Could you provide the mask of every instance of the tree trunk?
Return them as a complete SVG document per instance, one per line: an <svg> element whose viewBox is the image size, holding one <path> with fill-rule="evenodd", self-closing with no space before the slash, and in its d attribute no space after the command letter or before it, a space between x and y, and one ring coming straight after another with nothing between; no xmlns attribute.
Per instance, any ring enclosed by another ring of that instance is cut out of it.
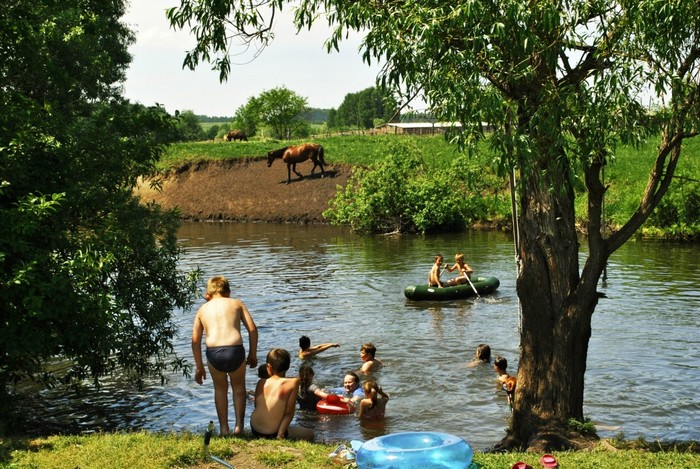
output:
<svg viewBox="0 0 700 469"><path fill-rule="evenodd" d="M540 451L577 446L574 442L580 435L572 434L567 430L569 418L583 421L584 378L591 328L591 317L598 301L596 286L605 264L606 254L603 250L593 253L582 276L579 275L579 245L574 216L574 194L567 177L568 168L546 167L541 174L549 174L550 180L544 181L532 176L533 171L521 171L522 190L520 194L521 268L517 281L517 290L521 303L522 313L518 378L511 429L502 444L509 447L523 447Z"/></svg>
<svg viewBox="0 0 700 469"><path fill-rule="evenodd" d="M584 383L589 339L591 334L591 317L597 303L596 285L605 263L605 253L601 251L593 254L594 262L589 262L582 278L579 273L579 245L575 221L573 189L569 181L569 169L564 157L552 157L551 147L542 151L549 152L549 157L540 157L538 171L521 169L520 214L521 242L520 246L521 268L517 281L517 292L521 302L520 352L517 376L518 380L510 430L501 445L508 447L522 447L540 451L561 448L575 447L579 435L573 435L567 430L569 419L583 420Z"/></svg>

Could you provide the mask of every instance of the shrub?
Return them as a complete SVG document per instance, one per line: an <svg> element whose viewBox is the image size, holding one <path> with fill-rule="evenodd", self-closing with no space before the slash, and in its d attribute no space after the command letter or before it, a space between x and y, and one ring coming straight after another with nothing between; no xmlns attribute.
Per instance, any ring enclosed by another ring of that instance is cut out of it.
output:
<svg viewBox="0 0 700 469"><path fill-rule="evenodd" d="M344 189L340 188L324 215L332 224L347 224L356 232L363 234L397 232L417 232L442 231L463 228L465 223L466 201L463 192L455 189L455 178L451 178L451 171L437 171L431 175L424 163L420 151L411 141L390 141L380 149L376 164L368 168L358 168Z"/></svg>

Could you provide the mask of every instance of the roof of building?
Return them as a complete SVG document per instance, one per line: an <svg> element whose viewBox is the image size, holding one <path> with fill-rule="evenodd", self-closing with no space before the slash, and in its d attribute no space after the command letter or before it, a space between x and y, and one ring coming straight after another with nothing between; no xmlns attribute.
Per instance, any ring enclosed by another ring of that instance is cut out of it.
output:
<svg viewBox="0 0 700 469"><path fill-rule="evenodd" d="M435 123L427 122L403 122L399 123L387 123L382 125L401 128L440 128L461 127L461 123L457 122L452 123L450 122L433 122Z"/></svg>

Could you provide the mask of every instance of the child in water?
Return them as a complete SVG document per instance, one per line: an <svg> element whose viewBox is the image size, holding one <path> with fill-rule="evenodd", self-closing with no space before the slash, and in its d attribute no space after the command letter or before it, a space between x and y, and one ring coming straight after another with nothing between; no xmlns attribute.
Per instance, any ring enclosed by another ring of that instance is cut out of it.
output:
<svg viewBox="0 0 700 469"><path fill-rule="evenodd" d="M379 369L383 364L379 359L375 358L376 351L376 347L371 343L364 343L361 348L361 358L364 362L364 363L360 370L363 373L368 373L373 372Z"/></svg>
<svg viewBox="0 0 700 469"><path fill-rule="evenodd" d="M340 345L336 343L325 343L317 345L312 347L310 339L308 336L302 336L299 340L300 352L299 350L298 357L301 359L307 359L312 357L330 348L340 347Z"/></svg>
<svg viewBox="0 0 700 469"><path fill-rule="evenodd" d="M361 418L383 418L385 415L385 411L386 405L389 399L389 395L385 393L377 382L373 380L367 380L363 385L363 390L365 394L365 398L360 401L358 417Z"/></svg>
<svg viewBox="0 0 700 469"><path fill-rule="evenodd" d="M479 366L478 365L490 362L491 350L489 344L479 344L476 350L475 356L473 360L466 365L469 367Z"/></svg>
<svg viewBox="0 0 700 469"><path fill-rule="evenodd" d="M299 369L299 378L300 382L297 402L301 410L316 410L316 406L319 401L327 398L329 394L320 389L317 385L312 382L315 374L311 366L307 365L302 365Z"/></svg>

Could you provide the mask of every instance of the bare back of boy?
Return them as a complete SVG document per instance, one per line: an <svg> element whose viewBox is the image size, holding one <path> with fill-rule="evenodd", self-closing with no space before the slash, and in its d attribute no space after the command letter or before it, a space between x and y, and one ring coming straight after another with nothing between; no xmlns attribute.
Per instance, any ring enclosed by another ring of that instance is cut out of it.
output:
<svg viewBox="0 0 700 469"><path fill-rule="evenodd" d="M219 418L221 434L229 433L228 420L228 381L230 380L233 393L234 407L236 422L234 433L242 433L245 408L245 366L247 362L251 367L257 366L257 330L250 314L242 301L217 294L212 296L198 311L195 318L192 341L196 367L195 380L199 385L207 377L203 365L200 346L202 334L206 336L207 365L214 385L217 414ZM243 345L240 327L242 321L249 332L250 345L247 357Z"/></svg>
<svg viewBox="0 0 700 469"><path fill-rule="evenodd" d="M271 376L268 380L259 380L255 394L255 409L251 415L251 428L260 436L275 438L283 438L288 436L289 425L294 415L299 383L299 379Z"/></svg>

